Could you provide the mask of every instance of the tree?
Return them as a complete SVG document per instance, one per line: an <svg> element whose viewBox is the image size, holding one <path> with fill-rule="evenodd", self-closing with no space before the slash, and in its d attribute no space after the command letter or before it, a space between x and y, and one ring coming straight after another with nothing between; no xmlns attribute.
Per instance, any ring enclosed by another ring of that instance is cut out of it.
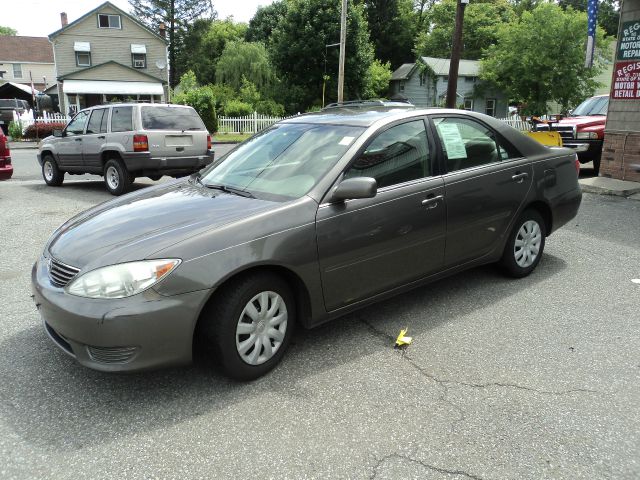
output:
<svg viewBox="0 0 640 480"><path fill-rule="evenodd" d="M391 79L392 73L390 62L383 63L376 59L370 66L367 73L367 77L363 92L363 98L367 99L384 97L389 87L389 83Z"/></svg>
<svg viewBox="0 0 640 480"><path fill-rule="evenodd" d="M272 34L269 51L278 75L283 82L279 98L285 98L288 111L304 111L310 106L321 103L323 79L325 64L325 45L338 42L340 34L340 2L333 0L289 0L286 14ZM368 68L373 60L373 49L369 41L369 36L362 6L350 2L348 6L345 73L345 98L361 98ZM335 98L337 89L338 49L332 48L328 50L327 73L331 78L327 85L327 92L331 98Z"/></svg>
<svg viewBox="0 0 640 480"><path fill-rule="evenodd" d="M509 24L499 26L497 43L488 49L486 57L481 62L481 78L504 91L510 99L525 103L524 113L529 114L545 114L548 101L557 101L561 106L563 111L567 111L586 97L591 96L598 84L594 79L602 70L604 57L596 52L593 69L584 68L585 52L586 14L569 9L565 11L554 3L541 3L531 12L524 12L521 18ZM599 51L606 51L608 43L605 39L603 30L598 27L596 44Z"/></svg>
<svg viewBox="0 0 640 480"><path fill-rule="evenodd" d="M268 6L259 7L257 11L249 23L245 38L249 42L261 42L268 46L270 42L272 34L286 14L287 4L287 0L277 0Z"/></svg>
<svg viewBox="0 0 640 480"><path fill-rule="evenodd" d="M169 37L169 53L170 73L169 82L172 87L176 85L181 73L178 68L179 64L178 58L184 53L181 44L187 27L199 18L215 18L216 13L210 0L128 0L132 7L132 14L152 30L156 32L160 23L164 23Z"/></svg>
<svg viewBox="0 0 640 480"><path fill-rule="evenodd" d="M216 75L216 65L228 42L244 39L247 28L247 24L234 22L232 18L222 20L197 19L185 34L183 42L184 51L190 53L181 57L183 67L180 71L192 70L201 84L214 83Z"/></svg>
<svg viewBox="0 0 640 480"><path fill-rule="evenodd" d="M598 4L597 23L605 30L606 34L615 37L617 36L620 16L620 8L618 0L599 0ZM570 7L578 11L587 12L587 0L559 0L558 4L565 10Z"/></svg>
<svg viewBox="0 0 640 480"><path fill-rule="evenodd" d="M375 57L383 62L389 61L392 67L396 68L404 63L414 61L412 49L413 45L413 27L409 16L403 15L400 6L401 0L364 0L363 5L375 51Z"/></svg>
<svg viewBox="0 0 640 480"><path fill-rule="evenodd" d="M490 0L484 3L471 2L465 10L463 37L464 44L462 54L463 59L477 60L481 58L484 50L493 45L496 41L499 26L514 20L516 16L510 3L506 0ZM431 28L418 34L416 40L415 55L445 58L450 58L452 47L452 40L456 7L456 0L443 0L442 2L434 5L427 15Z"/></svg>
<svg viewBox="0 0 640 480"><path fill-rule="evenodd" d="M17 35L17 30L14 29L9 27L1 26L0 27L0 36L13 36Z"/></svg>
<svg viewBox="0 0 640 480"><path fill-rule="evenodd" d="M274 73L265 47L262 43L246 42L243 40L235 40L227 43L220 57L216 66L216 82L228 85L238 91L243 84L243 80L246 80L257 87L261 91L268 89L272 84L274 80Z"/></svg>
<svg viewBox="0 0 640 480"><path fill-rule="evenodd" d="M188 71L182 76L175 95L172 101L177 104L189 105L194 108L202 119L209 132L214 133L217 131L217 125L216 102L214 91L209 86L199 86L195 81L195 75L192 71Z"/></svg>

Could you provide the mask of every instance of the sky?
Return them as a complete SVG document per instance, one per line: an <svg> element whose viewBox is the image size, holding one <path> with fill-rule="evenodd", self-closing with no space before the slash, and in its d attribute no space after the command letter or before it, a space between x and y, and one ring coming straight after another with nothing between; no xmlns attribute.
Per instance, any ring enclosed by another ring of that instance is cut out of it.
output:
<svg viewBox="0 0 640 480"><path fill-rule="evenodd" d="M14 5L19 4L17 8L3 8L0 17L0 25L17 29L18 35L29 36L47 36L61 27L60 18L60 12L66 12L70 23L104 2L103 0L7 0L7 2L11 1ZM225 18L232 15L236 21L247 22L251 19L258 7L271 4L273 0L213 0L214 7L218 13L218 18ZM110 0L114 4L125 11L130 12L128 0Z"/></svg>

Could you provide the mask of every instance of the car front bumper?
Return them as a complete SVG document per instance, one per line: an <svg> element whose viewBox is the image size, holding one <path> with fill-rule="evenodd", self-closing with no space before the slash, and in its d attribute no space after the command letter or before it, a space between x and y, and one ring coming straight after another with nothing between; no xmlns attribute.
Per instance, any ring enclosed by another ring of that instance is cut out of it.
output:
<svg viewBox="0 0 640 480"><path fill-rule="evenodd" d="M581 163L586 163L593 160L601 155L603 144L603 140L601 139L590 140L584 139L570 139L564 140L563 138L563 147L569 148L573 150L578 154L578 158Z"/></svg>
<svg viewBox="0 0 640 480"><path fill-rule="evenodd" d="M214 151L208 151L207 154L198 156L172 157L152 157L149 152L131 153L123 154L123 159L126 166L129 171L139 173L142 175L161 172L167 175L175 174L192 173L197 171L212 163L214 159Z"/></svg>
<svg viewBox="0 0 640 480"><path fill-rule="evenodd" d="M201 309L208 297L208 290L167 297L159 294L151 289L131 297L120 299L90 299L67 294L64 289L53 286L49 279L46 259L42 256L34 265L32 271L32 288L35 302L43 320L46 332L56 345L83 365L96 370L112 372L121 371L136 371L166 366L186 364L192 360L193 332Z"/></svg>

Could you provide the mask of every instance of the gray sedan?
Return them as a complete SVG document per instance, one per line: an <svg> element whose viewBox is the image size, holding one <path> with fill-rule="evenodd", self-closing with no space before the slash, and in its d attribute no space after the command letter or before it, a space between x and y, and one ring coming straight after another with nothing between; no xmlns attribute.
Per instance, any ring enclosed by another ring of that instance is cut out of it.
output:
<svg viewBox="0 0 640 480"><path fill-rule="evenodd" d="M52 235L32 270L34 297L51 340L82 364L103 371L130 371L190 362L197 348L210 355L225 374L245 381L265 374L282 359L296 324L310 328L389 296L477 265L497 262L510 276L523 277L532 272L540 261L547 236L574 217L581 201L575 152L563 148L549 149L489 116L457 110L421 110L400 105L364 104L328 108L321 112L288 119L256 135L196 175L132 193L89 210L66 222Z"/></svg>

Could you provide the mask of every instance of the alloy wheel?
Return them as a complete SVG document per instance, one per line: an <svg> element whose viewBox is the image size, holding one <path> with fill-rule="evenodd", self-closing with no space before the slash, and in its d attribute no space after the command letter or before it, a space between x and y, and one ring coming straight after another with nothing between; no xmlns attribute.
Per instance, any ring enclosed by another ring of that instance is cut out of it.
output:
<svg viewBox="0 0 640 480"><path fill-rule="evenodd" d="M49 182L52 181L54 174L53 170L53 166L50 161L45 161L44 166L44 174L45 180Z"/></svg>
<svg viewBox="0 0 640 480"><path fill-rule="evenodd" d="M113 166L109 166L106 171L105 177L108 185L110 189L115 190L117 189L120 183L120 178L117 169Z"/></svg>
<svg viewBox="0 0 640 480"><path fill-rule="evenodd" d="M238 320L236 331L236 346L238 354L244 362L250 365L259 365L265 363L275 355L284 340L287 327L288 314L285 302L278 293L271 291L263 291L254 296L245 306Z"/></svg>

